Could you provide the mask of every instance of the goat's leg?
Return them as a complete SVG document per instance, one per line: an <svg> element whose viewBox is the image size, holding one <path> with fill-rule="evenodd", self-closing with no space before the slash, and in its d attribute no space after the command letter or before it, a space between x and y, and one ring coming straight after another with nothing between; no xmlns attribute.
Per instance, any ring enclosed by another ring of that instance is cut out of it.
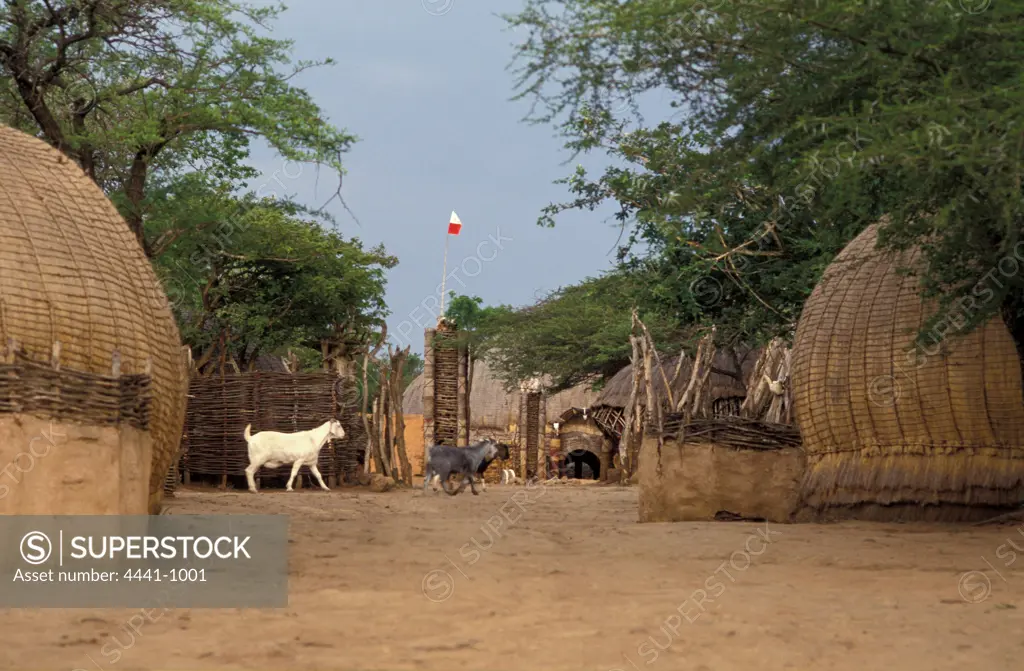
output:
<svg viewBox="0 0 1024 671"><path fill-rule="evenodd" d="M251 463L245 470L246 476L247 478L249 491L253 493L258 493L255 482L254 475L259 470L260 465L256 463Z"/></svg>
<svg viewBox="0 0 1024 671"><path fill-rule="evenodd" d="M466 483L465 478L457 489L452 488L450 477L450 472L447 473L442 473L440 481L443 490L449 495L454 496L460 493L465 489Z"/></svg>
<svg viewBox="0 0 1024 671"><path fill-rule="evenodd" d="M302 459L296 460L293 464L290 476L286 487L286 491L293 491L292 485L298 474L300 469L303 464Z"/></svg>
<svg viewBox="0 0 1024 671"><path fill-rule="evenodd" d="M432 469L428 466L424 475L423 493L426 493L428 487L434 478Z"/></svg>
<svg viewBox="0 0 1024 671"><path fill-rule="evenodd" d="M310 469L312 473L318 482L321 488L325 491L330 491L323 481L321 474L316 463L310 464Z"/></svg>
<svg viewBox="0 0 1024 671"><path fill-rule="evenodd" d="M472 473L467 473L466 478L470 484L471 490L473 495L479 495L475 485L475 481ZM462 485L463 489L465 486L465 481Z"/></svg>

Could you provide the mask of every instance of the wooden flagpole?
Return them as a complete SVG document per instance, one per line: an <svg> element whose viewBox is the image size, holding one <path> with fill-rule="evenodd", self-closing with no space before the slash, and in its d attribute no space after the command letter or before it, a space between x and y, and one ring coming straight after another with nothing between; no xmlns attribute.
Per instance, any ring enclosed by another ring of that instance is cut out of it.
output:
<svg viewBox="0 0 1024 671"><path fill-rule="evenodd" d="M444 315L444 305L446 293L445 292L445 285L447 274L447 258L450 239L451 235L446 229L445 237L444 260L443 275L441 289L440 311L438 317L440 320Z"/></svg>

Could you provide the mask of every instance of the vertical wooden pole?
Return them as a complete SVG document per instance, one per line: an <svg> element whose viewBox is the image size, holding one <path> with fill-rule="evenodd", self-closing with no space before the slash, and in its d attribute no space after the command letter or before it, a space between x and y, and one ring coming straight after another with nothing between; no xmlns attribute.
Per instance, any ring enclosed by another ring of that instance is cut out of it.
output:
<svg viewBox="0 0 1024 671"><path fill-rule="evenodd" d="M457 351L458 357L457 380L457 445L468 446L470 429L468 413L468 385L467 380L468 364L467 349L460 343ZM459 335L457 331L455 335L458 343Z"/></svg>
<svg viewBox="0 0 1024 671"><path fill-rule="evenodd" d="M544 389L540 393L538 419L538 447L537 470L537 476L539 480L545 480L547 477L547 439L546 402L547 394Z"/></svg>
<svg viewBox="0 0 1024 671"><path fill-rule="evenodd" d="M523 387L520 397L519 429L520 439L520 443L518 471L517 475L525 480L526 476L528 444L528 437L531 427L528 418L528 403L529 393L527 389Z"/></svg>
<svg viewBox="0 0 1024 671"><path fill-rule="evenodd" d="M424 448L426 452L424 459L424 467L426 467L426 459L429 455L429 448L436 443L434 409L435 387L435 361L434 338L436 333L436 329L426 329L424 341L424 364L422 394L423 416Z"/></svg>

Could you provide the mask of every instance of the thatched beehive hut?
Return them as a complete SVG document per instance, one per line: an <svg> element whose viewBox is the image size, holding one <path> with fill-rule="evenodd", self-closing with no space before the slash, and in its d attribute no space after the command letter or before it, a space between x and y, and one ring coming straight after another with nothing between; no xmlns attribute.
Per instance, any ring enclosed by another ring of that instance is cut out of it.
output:
<svg viewBox="0 0 1024 671"><path fill-rule="evenodd" d="M793 366L794 409L809 461L803 489L805 502L819 512L830 509L829 515L884 519L966 519L990 514L997 508L1019 506L1024 499L1024 402L1019 357L1003 321L994 319L970 334L934 347L912 348L917 332L932 309L920 299L917 277L899 274L900 266L912 267L921 260L919 251L893 256L876 249L877 225L872 225L849 244L830 265L804 307L795 338Z"/></svg>
<svg viewBox="0 0 1024 671"><path fill-rule="evenodd" d="M44 456L33 453L33 463L0 501L0 514L143 514L159 512L165 474L178 449L184 418L187 382L179 334L166 297L135 236L98 187L63 154L38 139L0 125L0 311L0 346L4 351L0 381L0 463L13 465L40 436L57 436L56 445Z"/></svg>

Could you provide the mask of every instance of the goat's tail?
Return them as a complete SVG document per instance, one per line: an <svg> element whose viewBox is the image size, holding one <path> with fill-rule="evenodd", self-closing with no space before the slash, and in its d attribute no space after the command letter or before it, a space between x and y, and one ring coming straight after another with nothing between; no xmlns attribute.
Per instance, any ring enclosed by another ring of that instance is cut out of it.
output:
<svg viewBox="0 0 1024 671"><path fill-rule="evenodd" d="M247 424L244 431L244 437L247 443L249 442L251 438L251 434L250 430L251 428L251 424Z"/></svg>

